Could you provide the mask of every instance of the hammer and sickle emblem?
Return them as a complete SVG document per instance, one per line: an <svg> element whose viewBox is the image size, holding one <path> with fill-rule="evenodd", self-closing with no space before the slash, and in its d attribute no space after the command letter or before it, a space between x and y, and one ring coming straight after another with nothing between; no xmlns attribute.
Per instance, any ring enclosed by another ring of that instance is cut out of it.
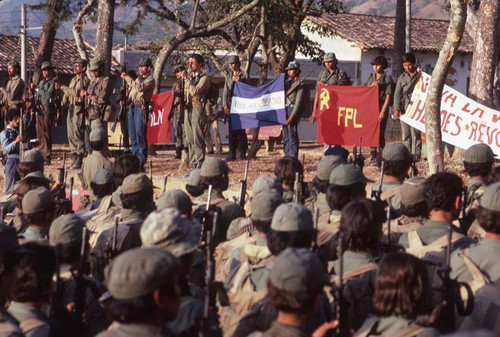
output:
<svg viewBox="0 0 500 337"><path fill-rule="evenodd" d="M328 90L325 88L321 89L321 90L319 98L320 98L320 103L319 110L329 109L329 102L330 96Z"/></svg>

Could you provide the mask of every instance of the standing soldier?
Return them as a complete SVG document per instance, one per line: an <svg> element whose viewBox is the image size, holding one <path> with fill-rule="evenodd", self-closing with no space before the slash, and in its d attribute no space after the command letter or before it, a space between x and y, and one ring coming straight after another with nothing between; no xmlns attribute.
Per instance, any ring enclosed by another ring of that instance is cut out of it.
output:
<svg viewBox="0 0 500 337"><path fill-rule="evenodd" d="M125 72L120 75L127 83L130 89L129 99L131 103L128 118L128 123L130 140L132 153L138 157L142 165L146 164L148 154L147 149L147 144L146 133L149 110L149 106L155 86L155 79L150 75L152 64L151 58L142 58L139 64L139 75L135 81Z"/></svg>
<svg viewBox="0 0 500 337"><path fill-rule="evenodd" d="M109 106L109 100L111 93L111 86L109 82L109 76L104 76L104 62L96 58L95 58L90 61L89 70L93 72L94 78L88 86L87 90L80 91L80 95L86 97L88 110L88 119L85 132L85 147L88 153L92 152L90 145L89 136L92 129L100 127L107 128L104 122L105 118L105 113Z"/></svg>
<svg viewBox="0 0 500 337"><path fill-rule="evenodd" d="M296 61L291 61L285 69L287 72L288 78L285 82L286 98L286 113L287 117L286 124L283 128L283 141L284 153L286 157L291 157L298 158L299 149L298 125L302 113L304 109L304 104L306 100L305 87L302 79L299 78L300 72L300 64Z"/></svg>
<svg viewBox="0 0 500 337"><path fill-rule="evenodd" d="M182 150L185 149L183 128L184 120L183 121L185 104L184 103L184 91L183 93L184 84L183 75L185 74L186 70L185 66L181 65L175 68L174 72L177 79L172 88L172 90L174 93L174 101L170 118L173 117L173 121L175 137L175 150L176 150L174 158L177 159L181 159L182 155Z"/></svg>
<svg viewBox="0 0 500 337"><path fill-rule="evenodd" d="M80 169L82 165L83 155L85 150L84 143L85 137L84 132L85 126L81 127L85 120L84 116L85 112L84 104L82 107L82 101L85 99L81 96L81 92L86 90L89 85L90 81L85 74L87 67L87 60L79 60L74 63L73 70L75 75L72 79L68 87L63 87L64 93L64 101L70 105L67 120L68 139L70 150L73 155L73 157L70 169Z"/></svg>
<svg viewBox="0 0 500 337"><path fill-rule="evenodd" d="M411 98L413 91L421 76L421 72L416 67L416 58L414 54L410 53L403 54L403 63L404 73L399 76L394 93L394 103L393 101L394 108L393 119L399 119L402 109L404 114L411 103ZM405 123L401 123L401 127L403 140L403 143L414 156L416 160L420 159L421 150L422 144L420 131Z"/></svg>
<svg viewBox="0 0 500 337"><path fill-rule="evenodd" d="M17 170L20 161L19 156L20 144L22 140L22 136L18 133L20 115L19 117L19 111L15 108L11 108L6 111L5 120L7 124L6 128L0 133L0 141L3 153L7 158L5 165L4 163L5 187L5 194L7 194L11 188L19 178Z"/></svg>
<svg viewBox="0 0 500 337"><path fill-rule="evenodd" d="M246 157L246 153L248 146L248 142L246 133L244 129L238 130L232 130L231 124L231 120L229 117L233 93L235 82L249 83L249 76L242 71L239 57L235 55L229 57L228 62L231 73L227 75L225 81L222 101L224 112L228 118L229 124L229 153L225 161L231 161L236 160L236 149L238 148L240 152L239 159L244 160Z"/></svg>
<svg viewBox="0 0 500 337"><path fill-rule="evenodd" d="M184 74L185 78L185 83L184 90L187 106L187 113L185 116L185 127L186 137L190 159L190 163L195 167L200 167L204 160L205 154L205 138L204 129L207 122L207 117L204 107L205 99L210 87L210 80L205 71L201 70L204 64L204 58L200 55L195 53L190 56L188 61L189 75Z"/></svg>
<svg viewBox="0 0 500 337"><path fill-rule="evenodd" d="M22 98L24 92L24 88L25 84L20 75L20 64L16 61L9 61L7 69L9 78L5 88L0 88L0 105L4 105L8 108L11 107L20 108L23 101ZM3 128L3 123L0 127Z"/></svg>
<svg viewBox="0 0 500 337"><path fill-rule="evenodd" d="M37 109L36 120L36 129L37 137L40 142L40 146L39 148L45 158L45 163L49 165L51 160L52 140L52 132L53 118L57 108L52 103L56 90L55 85L56 79L53 73L53 68L50 62L47 61L42 63L41 69L43 78L38 85L38 90L36 94Z"/></svg>

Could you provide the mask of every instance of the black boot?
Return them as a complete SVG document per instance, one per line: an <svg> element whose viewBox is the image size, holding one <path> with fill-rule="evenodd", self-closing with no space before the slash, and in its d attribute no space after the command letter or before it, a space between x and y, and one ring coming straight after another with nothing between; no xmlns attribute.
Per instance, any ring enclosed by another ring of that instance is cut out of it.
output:
<svg viewBox="0 0 500 337"><path fill-rule="evenodd" d="M176 147L176 150L174 158L177 159L181 159L182 155L182 147Z"/></svg>

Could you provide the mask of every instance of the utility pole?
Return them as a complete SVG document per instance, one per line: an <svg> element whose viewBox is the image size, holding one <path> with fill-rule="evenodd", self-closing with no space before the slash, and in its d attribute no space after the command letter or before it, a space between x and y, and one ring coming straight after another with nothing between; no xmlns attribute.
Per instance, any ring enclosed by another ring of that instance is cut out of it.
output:
<svg viewBox="0 0 500 337"><path fill-rule="evenodd" d="M406 0L406 17L405 38L405 52L410 54L411 50L411 0Z"/></svg>
<svg viewBox="0 0 500 337"><path fill-rule="evenodd" d="M22 20L21 27L21 77L25 84L26 82L27 84L27 55L26 51L27 43L27 29L26 8L26 4L23 3L21 9L21 22Z"/></svg>

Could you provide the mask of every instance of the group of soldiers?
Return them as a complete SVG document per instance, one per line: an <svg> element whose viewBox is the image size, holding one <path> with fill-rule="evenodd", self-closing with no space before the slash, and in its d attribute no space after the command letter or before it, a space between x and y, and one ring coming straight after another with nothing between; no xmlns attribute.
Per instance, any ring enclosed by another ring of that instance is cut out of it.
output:
<svg viewBox="0 0 500 337"><path fill-rule="evenodd" d="M227 162L215 157L205 159L200 167L191 171L184 189L168 190L163 185L163 192L155 201L153 181L142 170L141 160L134 154L122 154L105 168L96 169L87 186L92 192L91 202L75 212L60 182L53 182L44 175L44 155L35 149L23 151L17 170L21 178L12 187L12 198L2 200L0 232L0 336L383 336L438 336L447 332L472 336L495 336L500 330L498 303L500 267L496 254L500 251L500 170L494 166L494 154L486 144L473 145L464 154L464 168L469 177L467 185L456 173L438 172L425 179L410 171L414 158L403 143L391 143L384 147L378 160L380 180L372 185L349 153L324 155L317 164L317 175L311 182L304 182L304 165L294 157L285 157L277 161L273 174L259 176L247 192L244 179L239 201L234 202L224 197L232 174ZM98 128L90 132L92 155L100 153L107 140L106 133Z"/></svg>

